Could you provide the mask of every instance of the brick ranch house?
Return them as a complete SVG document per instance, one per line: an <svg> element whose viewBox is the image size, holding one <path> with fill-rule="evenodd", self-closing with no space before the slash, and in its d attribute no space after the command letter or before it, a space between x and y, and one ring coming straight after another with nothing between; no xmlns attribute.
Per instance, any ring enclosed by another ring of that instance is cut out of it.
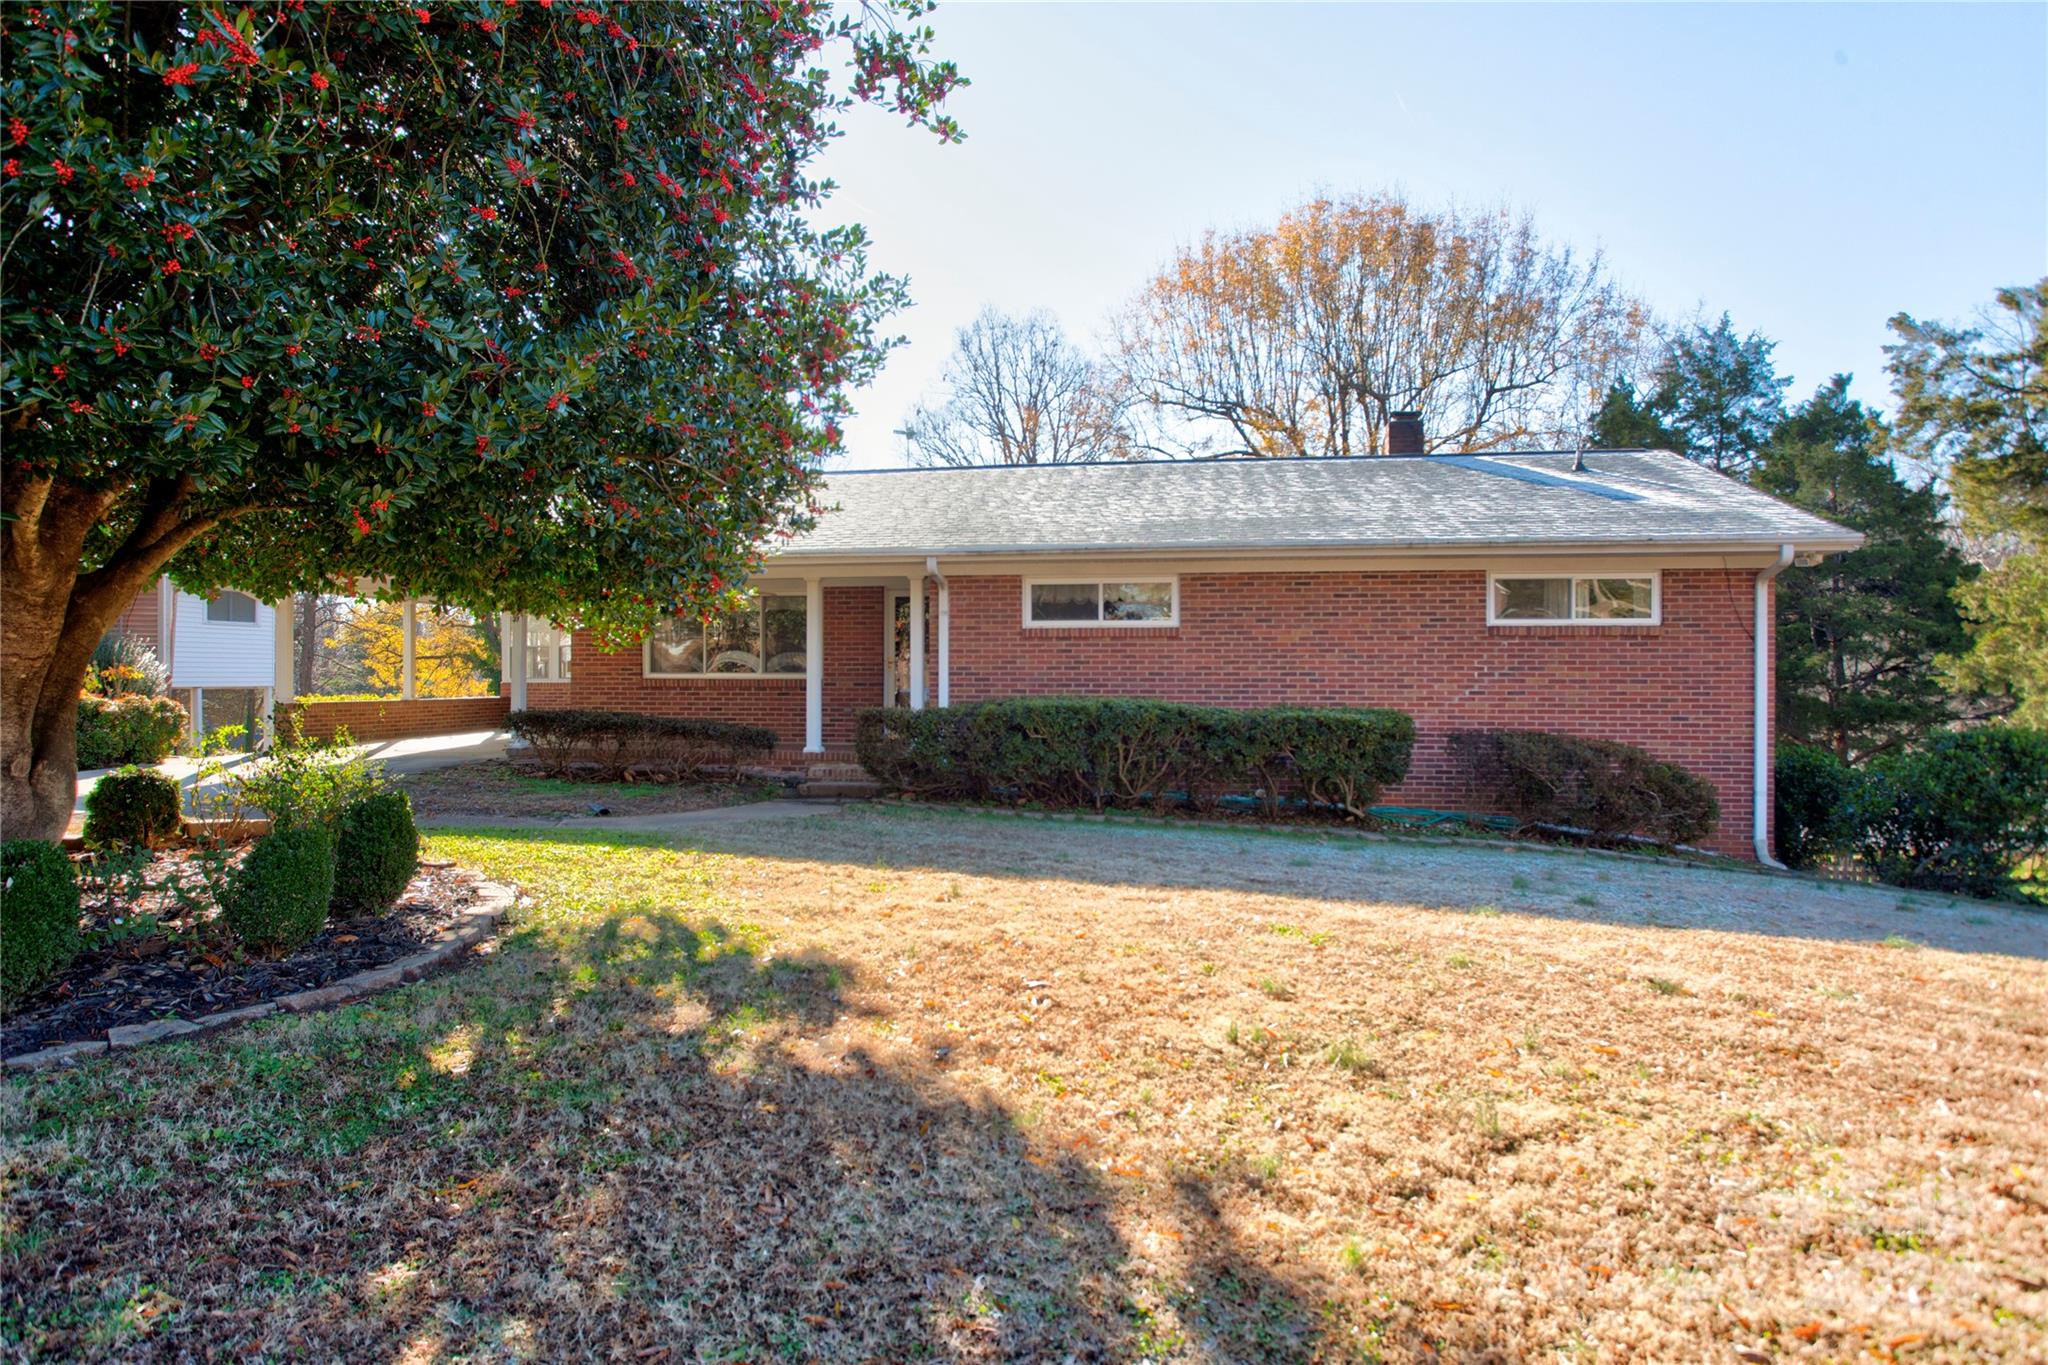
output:
<svg viewBox="0 0 2048 1365"><path fill-rule="evenodd" d="M845 759L860 709L887 702L921 708L1023 694L1134 695L1231 707L1280 703L1396 707L1414 716L1418 735L1411 775L1386 800L1468 809L1472 799L1447 748L1454 731L1478 727L1532 728L1626 741L1702 774L1717 787L1724 815L1711 846L1728 854L1768 857L1772 583L1786 564L1859 546L1861 537L1667 452L1619 451L890 470L829 475L818 526L768 557L747 609L711 623L667 621L638 648L604 653L584 634L512 617L507 652L510 709L582 707L729 719L771 727L790 750Z"/></svg>

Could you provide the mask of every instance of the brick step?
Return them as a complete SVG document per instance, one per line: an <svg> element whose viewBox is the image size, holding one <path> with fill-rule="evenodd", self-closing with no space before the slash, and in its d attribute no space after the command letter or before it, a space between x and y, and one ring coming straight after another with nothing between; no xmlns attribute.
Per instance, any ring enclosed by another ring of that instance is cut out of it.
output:
<svg viewBox="0 0 2048 1365"><path fill-rule="evenodd" d="M816 781L840 782L844 781L865 782L872 781L865 769L857 763L815 763L807 769L809 779Z"/></svg>
<svg viewBox="0 0 2048 1365"><path fill-rule="evenodd" d="M801 798L820 799L844 798L848 799L874 797L882 791L879 784L869 781L807 781L796 786L796 795Z"/></svg>

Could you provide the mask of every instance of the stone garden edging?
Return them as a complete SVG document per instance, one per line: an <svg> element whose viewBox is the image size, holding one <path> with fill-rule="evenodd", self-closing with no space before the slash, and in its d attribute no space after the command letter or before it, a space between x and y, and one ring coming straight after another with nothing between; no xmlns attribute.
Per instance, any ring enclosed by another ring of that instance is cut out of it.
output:
<svg viewBox="0 0 2048 1365"><path fill-rule="evenodd" d="M192 1019L174 1017L110 1028L105 1038L66 1042L6 1058L2 1064L8 1073L40 1070L168 1039L200 1036L281 1012L303 1014L331 1008L414 981L489 939L516 901L516 889L498 882L478 882L476 902L461 909L458 919L425 950L377 967L366 969L323 986Z"/></svg>

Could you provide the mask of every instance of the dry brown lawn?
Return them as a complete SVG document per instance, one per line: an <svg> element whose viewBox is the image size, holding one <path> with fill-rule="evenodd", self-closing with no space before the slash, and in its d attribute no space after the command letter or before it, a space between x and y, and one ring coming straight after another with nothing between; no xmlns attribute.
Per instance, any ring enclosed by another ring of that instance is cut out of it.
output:
<svg viewBox="0 0 2048 1365"><path fill-rule="evenodd" d="M519 936L475 969L352 1009L6 1086L6 1235L0 1335L18 1354L161 1360L220 1354L382 1359L902 1360L1155 1359L2019 1360L2048 1358L2048 916L1978 903L1573 854L855 809L813 819L720 827L673 848L648 837L553 830L437 837L435 848L531 891Z"/></svg>
<svg viewBox="0 0 2048 1365"><path fill-rule="evenodd" d="M761 782L638 783L564 780L543 776L499 758L394 775L395 783L407 791L419 819L428 822L486 817L525 824L541 824L589 817L592 806L606 806L614 815L627 816L692 811L763 799L780 791Z"/></svg>

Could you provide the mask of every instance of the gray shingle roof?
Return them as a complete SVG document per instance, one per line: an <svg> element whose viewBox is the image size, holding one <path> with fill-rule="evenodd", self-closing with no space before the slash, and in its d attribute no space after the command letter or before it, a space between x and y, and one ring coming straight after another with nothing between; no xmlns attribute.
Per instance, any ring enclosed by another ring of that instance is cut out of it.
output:
<svg viewBox="0 0 2048 1365"><path fill-rule="evenodd" d="M1802 550L1851 549L1861 537L1670 452L1587 452L1583 472L1573 472L1570 454L1527 453L1451 456L1145 463L872 471L828 474L818 526L782 548L784 556L911 556L1133 549L1231 550L1536 546L1667 543L1675 547L1794 543Z"/></svg>

